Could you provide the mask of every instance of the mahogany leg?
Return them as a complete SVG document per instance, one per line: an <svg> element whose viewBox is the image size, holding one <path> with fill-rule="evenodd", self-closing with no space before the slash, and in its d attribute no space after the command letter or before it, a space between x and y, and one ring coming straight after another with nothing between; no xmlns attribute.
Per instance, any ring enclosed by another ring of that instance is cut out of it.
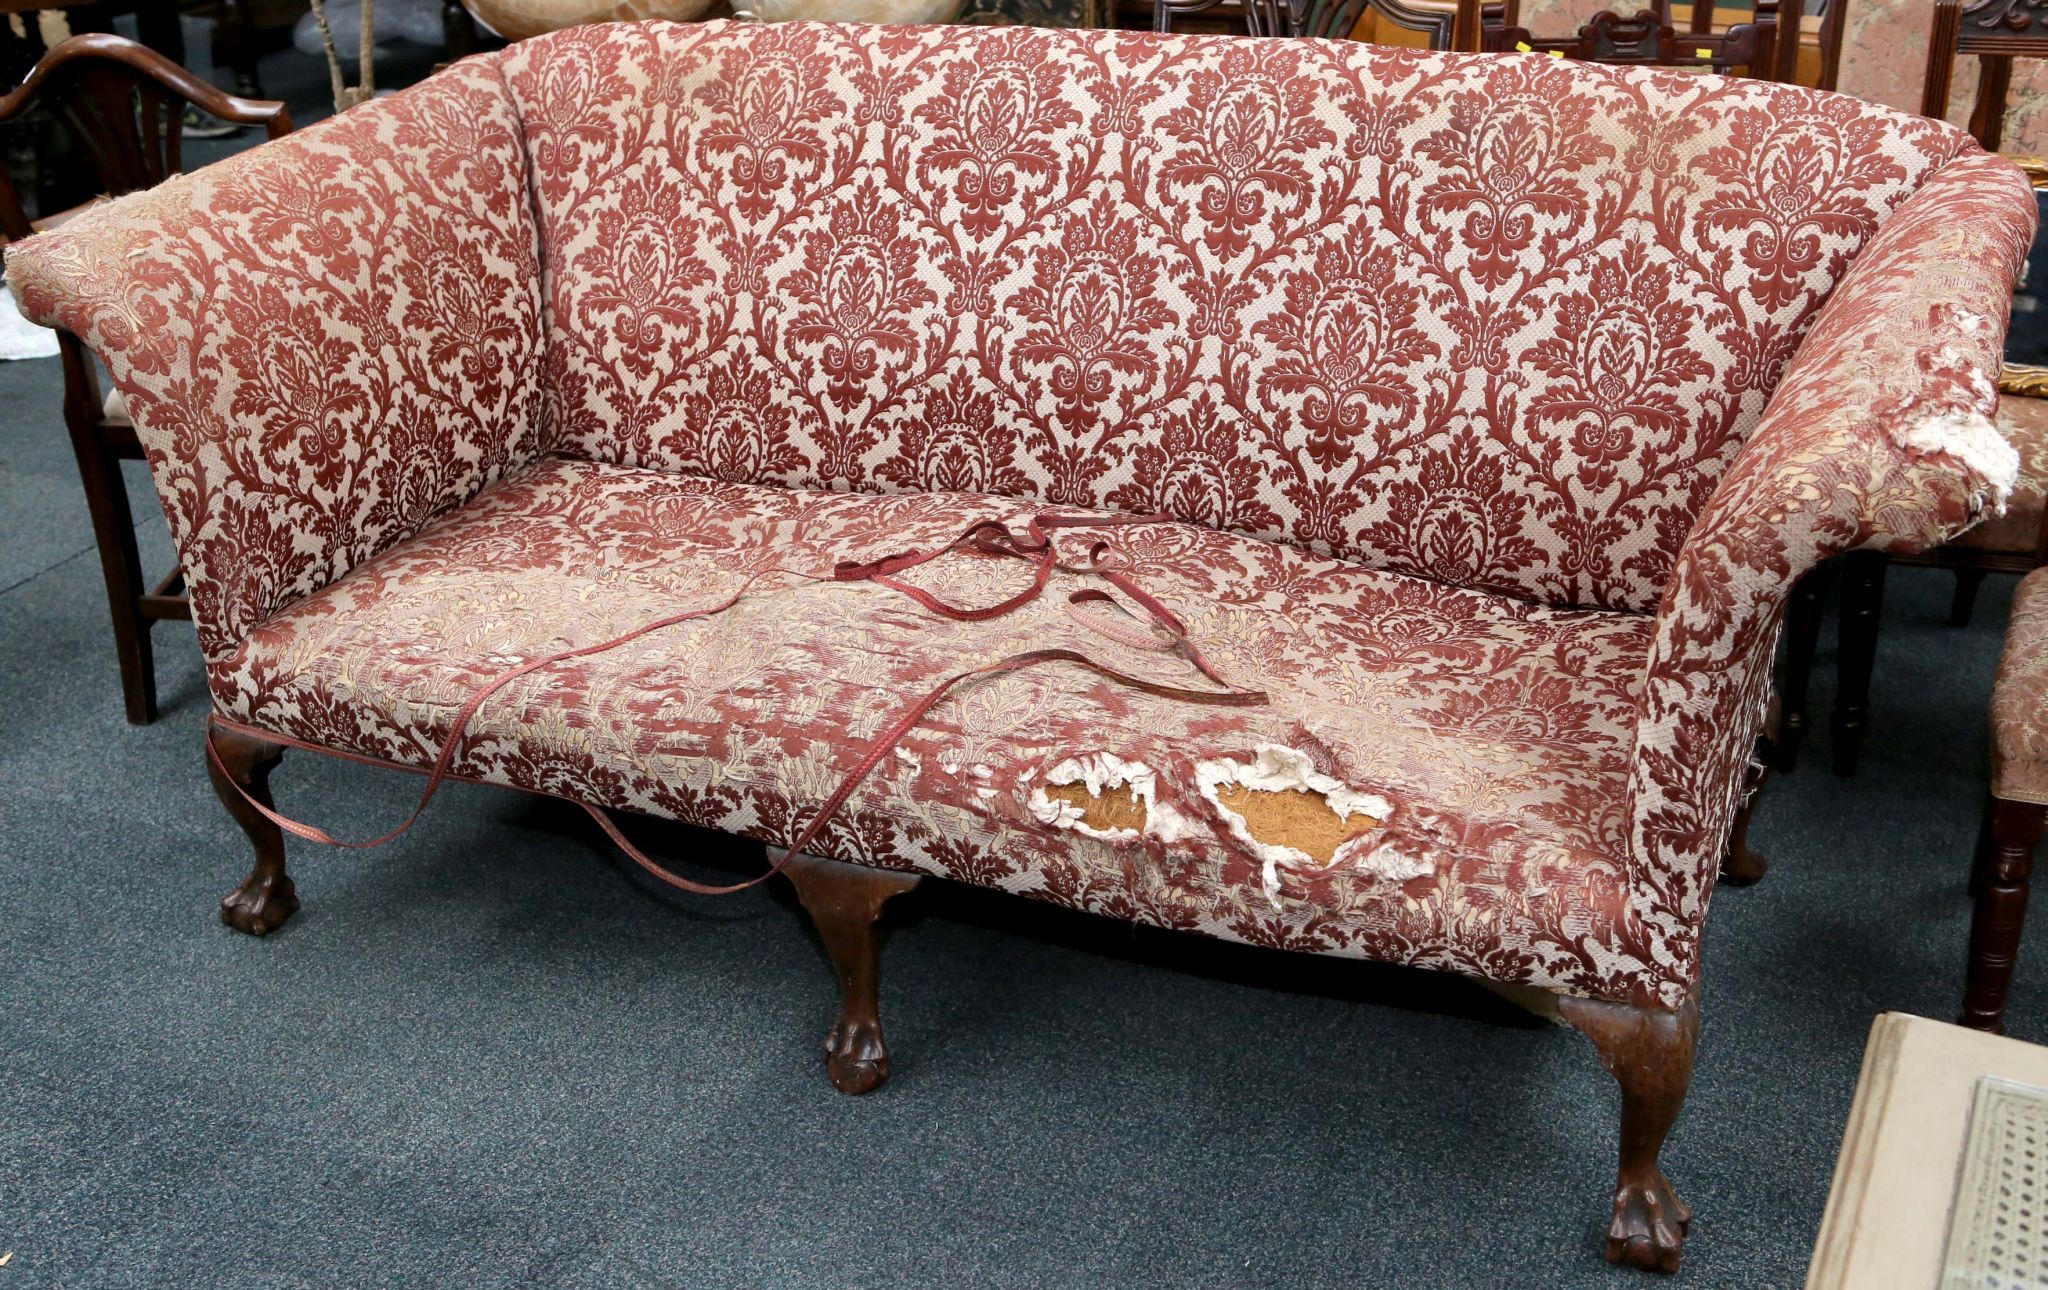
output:
<svg viewBox="0 0 2048 1290"><path fill-rule="evenodd" d="M1691 1216L1658 1166L1658 1156L1667 1133L1680 1111L1691 1076L1698 1029L1697 1005L1690 1001L1676 1011L1580 998L1559 997L1558 1015L1593 1041L1604 1065L1620 1085L1622 1101L1618 1176L1606 1246L1608 1261L1666 1273L1677 1272Z"/></svg>
<svg viewBox="0 0 2048 1290"><path fill-rule="evenodd" d="M220 799L248 837L256 853L255 864L245 881L221 901L221 920L231 928L260 937L280 928L300 906L293 884L285 870L283 830L250 805L250 797L267 807L273 806L268 786L269 772L280 762L284 750L281 745L233 731L209 721L206 734L214 755L208 758L208 772Z"/></svg>
<svg viewBox="0 0 2048 1290"><path fill-rule="evenodd" d="M887 1079L890 1064L878 1013L878 957L881 937L876 926L884 904L892 897L919 885L920 875L873 869L800 854L791 858L784 869L815 926L836 971L841 991L841 1010L824 1044L830 1081L843 1093L855 1095L871 1092Z"/></svg>
<svg viewBox="0 0 2048 1290"><path fill-rule="evenodd" d="M1835 563L1828 560L1808 572L1794 585L1785 612L1786 652L1784 670L1778 690L1781 714L1774 743L1774 768L1789 775L1795 768L1799 748L1811 727L1808 700L1811 673L1827 602L1835 576Z"/></svg>
<svg viewBox="0 0 2048 1290"><path fill-rule="evenodd" d="M258 56L253 19L247 0L220 0L218 18L220 31L233 72L237 95L247 98L263 98L258 69Z"/></svg>
<svg viewBox="0 0 2048 1290"><path fill-rule="evenodd" d="M1988 804L1988 844L1973 913L1964 1003L1960 1024L1993 1033L2003 1033L2006 996L2019 951L2034 852L2043 830L2048 807L1993 797Z"/></svg>
<svg viewBox="0 0 2048 1290"><path fill-rule="evenodd" d="M1720 872L1720 880L1723 884L1738 887L1753 885L1763 877L1768 867L1767 857L1749 848L1748 835L1753 814L1768 776L1771 751L1769 741L1759 740L1758 754L1748 768L1742 800L1737 812Z"/></svg>
<svg viewBox="0 0 2048 1290"><path fill-rule="evenodd" d="M149 725L158 715L155 672L149 622L140 613L140 600L144 587L135 524L118 456L93 429L73 430L72 440L94 532L110 609L116 654L121 677L127 720L134 725Z"/></svg>
<svg viewBox="0 0 2048 1290"><path fill-rule="evenodd" d="M1984 569L1959 568L1955 570L1956 584L1952 599L1950 625L1957 627L1967 627L1971 622L1978 593L1987 575Z"/></svg>
<svg viewBox="0 0 2048 1290"><path fill-rule="evenodd" d="M1857 551L1844 555L1839 624L1838 671L1839 689L1831 726L1834 745L1834 770L1847 777L1855 772L1869 724L1869 694L1876 652L1888 558L1883 552Z"/></svg>
<svg viewBox="0 0 2048 1290"><path fill-rule="evenodd" d="M442 18L447 57L450 62L476 52L479 36L475 21L460 0L444 0Z"/></svg>

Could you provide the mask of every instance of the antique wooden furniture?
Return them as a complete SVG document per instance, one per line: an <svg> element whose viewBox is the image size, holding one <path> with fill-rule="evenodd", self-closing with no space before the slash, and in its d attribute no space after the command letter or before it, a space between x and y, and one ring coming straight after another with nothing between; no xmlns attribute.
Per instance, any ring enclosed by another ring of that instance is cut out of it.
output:
<svg viewBox="0 0 2048 1290"><path fill-rule="evenodd" d="M74 34L111 32L111 19L116 13L134 12L142 42L178 63L184 42L177 18L183 7L174 0L0 0L0 15L22 15L28 27L34 27L33 15L42 10L63 10ZM211 5L220 27L220 45L235 76L238 94L253 98L261 95L256 49L248 0L217 0Z"/></svg>
<svg viewBox="0 0 2048 1290"><path fill-rule="evenodd" d="M2048 814L2048 568L2026 574L2016 592L1992 699L1992 783L1970 883L1975 906L1971 931L1962 1025L2002 1033L2007 991L2017 958L2028 898L2033 857Z"/></svg>
<svg viewBox="0 0 2048 1290"><path fill-rule="evenodd" d="M1127 0L1120 12L1133 13L1149 9L1151 30L1163 33L1187 33L1206 30L1240 32L1255 36L1350 38L1436 50L1477 52L1483 48L1480 32L1490 16L1497 24L1503 11L1498 3L1482 5L1481 0L1450 0L1446 3L1413 0Z"/></svg>
<svg viewBox="0 0 2048 1290"><path fill-rule="evenodd" d="M1735 25L1720 33L1677 33L1658 10L1645 10L1626 18L1613 11L1599 11L1570 37L1546 38L1512 26L1484 32L1486 50L1494 52L1518 51L1557 54L1574 60L1628 66L1687 67L1766 80L1776 79L1776 0L1759 0L1755 21Z"/></svg>
<svg viewBox="0 0 2048 1290"><path fill-rule="evenodd" d="M273 932L297 906L282 836L334 840L275 811L267 769L289 747L428 772L421 805L451 775L574 799L626 846L609 810L653 813L758 839L813 911L842 988L826 1069L844 1091L872 1089L887 1068L876 1001L876 911L921 875L975 883L1114 917L1276 947L1451 970L1513 990L1590 1037L1623 1092L1608 1257L1674 1269L1690 1217L1656 1163L1692 1070L1701 925L1747 790L1784 598L1803 571L1849 547L1935 544L1998 502L2017 469L1991 418L2002 309L2036 222L2025 178L1948 125L1786 85L1531 58L1477 58L1331 42L965 27L706 24L584 26L524 42L11 248L6 269L27 314L90 342L133 408L184 563L214 703L205 757L258 862L220 916L241 931ZM1795 273L1757 226L1825 217L1830 234ZM1811 186L1773 180L1820 130L1841 142ZM1773 347L1790 318L1811 319L1795 352ZM678 887L706 888L627 848Z"/></svg>
<svg viewBox="0 0 2048 1290"><path fill-rule="evenodd" d="M64 123L106 194L116 196L152 187L182 170L183 113L189 103L229 121L265 127L273 139L291 130L284 104L230 97L147 48L111 33L72 36L43 57L22 84L0 99L0 123L16 120L38 104L46 105ZM157 715L151 629L158 620L191 618L180 570L149 583L143 573L121 462L144 457L136 431L118 396L102 400L93 360L74 336L60 337L66 384L64 415L80 469L107 590L128 721L144 725ZM10 179L0 167L0 231L12 242L36 232Z"/></svg>
<svg viewBox="0 0 2048 1290"><path fill-rule="evenodd" d="M1766 79L1830 90L1837 89L1841 58L1841 46L1849 0L1817 0L1789 11L1773 6L1777 31L1773 46L1773 65ZM1709 35L1755 21L1763 8L1721 8L1711 0L1692 0L1685 30L1690 35ZM1652 7L1667 14L1670 7L1661 2Z"/></svg>
<svg viewBox="0 0 2048 1290"><path fill-rule="evenodd" d="M1787 619L1787 654L1781 691L1782 720L1775 746L1775 769L1791 771L1809 727L1809 679L1827 599L1839 581L1839 629L1837 699L1831 723L1834 769L1853 775L1870 722L1870 697L1887 569L1891 563L1952 569L1957 577L1951 619L1958 627L1970 621L1978 588L1988 574L2024 574L2048 559L2048 398L2048 371L2010 366L2001 373L2000 427L2019 453L2023 470L2004 514L1930 551L1915 554L1853 553L1834 566L1818 567L1795 594ZM1965 8L1956 0L1943 0L1935 6L1922 113L1941 120L1947 116L1954 59L1967 53L1981 57L1984 67L1970 128L1987 149L1997 148L2012 58L2048 55L2048 29L2035 30L2035 9L1988 2ZM2037 189L2048 187L2048 166L2035 159L2018 159Z"/></svg>

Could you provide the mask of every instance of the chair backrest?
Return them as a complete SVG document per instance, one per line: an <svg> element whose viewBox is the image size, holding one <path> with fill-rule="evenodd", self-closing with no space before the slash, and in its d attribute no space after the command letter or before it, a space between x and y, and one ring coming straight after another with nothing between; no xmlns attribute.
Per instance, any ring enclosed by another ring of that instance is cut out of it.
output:
<svg viewBox="0 0 2048 1290"><path fill-rule="evenodd" d="M1968 129L1987 150L1996 151L2002 138L2003 119L2010 87L2011 64L2014 57L2048 58L2048 26L2040 9L2028 0L1978 0L1965 6L1961 0L1938 0L1933 13L1922 111L1925 115L1945 120L1948 111L1955 59L1965 55L1978 56L1983 68Z"/></svg>
<svg viewBox="0 0 2048 1290"><path fill-rule="evenodd" d="M285 103L244 99L225 93L158 53L116 34L92 33L69 37L42 57L18 87L0 98L0 123L11 122L44 102L71 132L97 170L103 194L115 197L154 186L182 170L183 115L189 104L232 123L263 126L273 139L290 132L291 124ZM11 240L27 237L34 231L11 178L0 165L0 230Z"/></svg>
<svg viewBox="0 0 2048 1290"><path fill-rule="evenodd" d="M1423 35L1423 47L1435 51L1478 52L1483 48L1481 32L1489 15L1498 23L1504 7L1499 3L1483 4L1481 0L1458 0L1451 6L1418 6L1399 0L1235 0L1242 9L1248 34L1349 39L1368 12L1379 22ZM1216 9L1227 0L1153 0L1153 30L1163 33L1175 32L1175 18Z"/></svg>
<svg viewBox="0 0 2048 1290"><path fill-rule="evenodd" d="M1537 38L1516 27L1483 32L1488 52L1517 51L1551 53L1576 60L1623 66L1695 67L1721 74L1741 74L1757 80L1778 80L1776 0L1757 0L1754 22L1739 24L1719 33L1675 32L1660 9L1647 9L1626 18L1613 11L1598 12L1571 37Z"/></svg>

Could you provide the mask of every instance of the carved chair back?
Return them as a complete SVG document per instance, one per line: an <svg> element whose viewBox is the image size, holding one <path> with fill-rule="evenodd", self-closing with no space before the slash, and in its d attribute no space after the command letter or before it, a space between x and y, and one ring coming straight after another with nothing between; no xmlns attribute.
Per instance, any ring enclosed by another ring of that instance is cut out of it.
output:
<svg viewBox="0 0 2048 1290"><path fill-rule="evenodd" d="M1490 52L1518 51L1551 53L1576 60L1630 66L1693 67L1724 74L1739 74L1761 80L1780 80L1777 51L1777 0L1757 0L1755 21L1736 25L1721 33L1677 33L1669 24L1662 9L1643 10L1627 18L1613 11L1601 11L1569 37L1539 38L1512 26L1484 32L1485 48Z"/></svg>
<svg viewBox="0 0 2048 1290"><path fill-rule="evenodd" d="M1235 0L1250 35L1343 39L1351 37L1368 11L1380 22L1422 35L1425 48L1436 51L1477 52L1483 48L1481 33L1489 18L1498 25L1507 9L1497 1L1483 4L1480 0L1459 0L1451 7L1421 7L1398 0ZM1153 30L1167 34L1176 30L1175 18L1216 10L1229 0L1153 0Z"/></svg>
<svg viewBox="0 0 2048 1290"><path fill-rule="evenodd" d="M2014 57L2048 58L2048 21L2044 21L2042 0L1976 0L1966 5L1960 0L1939 0L1934 8L1922 112L1931 117L1946 118L1950 101L1954 64L1959 56L1977 55L1983 68L1968 128L1988 150L1997 151L2001 137Z"/></svg>
<svg viewBox="0 0 2048 1290"><path fill-rule="evenodd" d="M1815 88L1835 90L1838 78L1842 37L1848 0L1811 0L1774 13L1779 29L1774 43L1773 69L1768 79L1789 84L1800 83L1799 60L1806 17L1817 16ZM1687 30L1693 37L1715 34L1717 0L1692 0ZM1664 0L1655 7L1664 10Z"/></svg>

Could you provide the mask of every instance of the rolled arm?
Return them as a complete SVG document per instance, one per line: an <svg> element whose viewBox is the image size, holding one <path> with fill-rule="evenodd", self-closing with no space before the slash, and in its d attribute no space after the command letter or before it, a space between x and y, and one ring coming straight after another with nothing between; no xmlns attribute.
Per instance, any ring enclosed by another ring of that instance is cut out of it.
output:
<svg viewBox="0 0 2048 1290"><path fill-rule="evenodd" d="M2017 476L2018 458L1996 426L1997 380L2014 279L2028 251L2037 218L2032 191L2018 169L2003 159L1975 151L1945 164L1879 228L1820 311L1751 436L1694 522L1661 602L1635 745L1629 812L1632 905L1658 954L1665 1003L1684 997L1696 973L1698 929L1744 785L1746 766L1769 703L1772 661L1784 604L1795 581L1824 559L1858 547L1906 553L1935 545L2002 505Z"/></svg>
<svg viewBox="0 0 2048 1290"><path fill-rule="evenodd" d="M230 653L256 624L393 543L535 454L537 368L542 356L538 246L518 117L494 60L461 63L415 88L107 205L7 249L7 278L28 318L75 334L99 355L138 429L183 564L202 647L211 665Z"/></svg>

